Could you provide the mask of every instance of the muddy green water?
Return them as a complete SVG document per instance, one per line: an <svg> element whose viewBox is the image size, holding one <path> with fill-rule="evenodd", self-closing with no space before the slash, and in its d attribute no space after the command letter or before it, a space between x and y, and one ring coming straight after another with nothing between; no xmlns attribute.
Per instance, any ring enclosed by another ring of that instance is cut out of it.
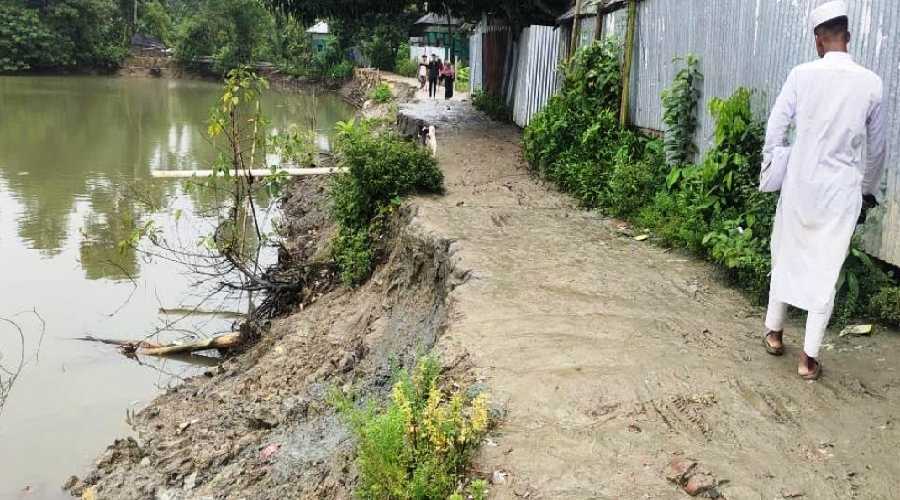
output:
<svg viewBox="0 0 900 500"><path fill-rule="evenodd" d="M130 434L125 413L139 409L163 389L205 368L184 361L143 359L140 364L118 355L112 347L71 340L88 334L100 337L140 339L176 318L158 310L196 304L202 295L182 266L131 251L120 252L116 246L129 232L127 220L153 220L167 233L191 241L207 230L198 212L204 200L185 188L182 180L149 181L151 170L205 168L214 154L205 137L207 115L219 94L219 86L210 82L86 77L0 77L0 317L13 319L22 327L24 346L16 330L0 321L0 388L24 355L24 365L0 412L0 498L65 498L59 487L70 474L83 475L88 465L112 439ZM314 124L321 131L331 130L335 122L351 116L352 111L335 96L289 95L269 91L262 104L274 127ZM230 318L204 316L182 320L174 328L207 335L230 329ZM41 338L41 323L30 311L36 310L47 324ZM194 216L172 217L173 207ZM322 132L318 142L327 147L328 134Z"/></svg>

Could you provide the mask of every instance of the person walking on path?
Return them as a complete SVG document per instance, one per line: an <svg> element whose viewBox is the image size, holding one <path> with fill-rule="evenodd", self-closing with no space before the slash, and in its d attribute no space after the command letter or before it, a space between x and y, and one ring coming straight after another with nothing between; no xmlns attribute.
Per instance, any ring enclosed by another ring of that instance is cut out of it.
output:
<svg viewBox="0 0 900 500"><path fill-rule="evenodd" d="M847 3L840 0L823 3L812 12L811 19L819 60L795 67L788 76L769 118L764 148L764 171L787 152L774 224L771 241L772 266L770 296L765 322L764 347L772 355L784 354L783 327L788 304L808 311L804 347L799 359L798 374L805 380L816 380L820 375L819 351L833 308L839 274L848 251L857 222L865 218L865 211L877 204L874 196L879 185L886 155L886 129L882 80L874 73L856 63L848 53L850 39ZM792 123L797 130L792 146L786 147L787 132Z"/></svg>
<svg viewBox="0 0 900 500"><path fill-rule="evenodd" d="M445 88L445 99L449 100L453 97L454 85L455 80L456 76L455 70L452 64L448 62L448 63L444 65L441 71L441 79L443 80Z"/></svg>
<svg viewBox="0 0 900 500"><path fill-rule="evenodd" d="M429 95L430 99L436 97L438 79L440 72L440 63L435 54L432 54L431 59L428 65L428 71Z"/></svg>
<svg viewBox="0 0 900 500"><path fill-rule="evenodd" d="M419 63L417 73L417 77L420 84L419 90L422 91L425 89L427 81L428 69L428 61L427 56L423 54Z"/></svg>

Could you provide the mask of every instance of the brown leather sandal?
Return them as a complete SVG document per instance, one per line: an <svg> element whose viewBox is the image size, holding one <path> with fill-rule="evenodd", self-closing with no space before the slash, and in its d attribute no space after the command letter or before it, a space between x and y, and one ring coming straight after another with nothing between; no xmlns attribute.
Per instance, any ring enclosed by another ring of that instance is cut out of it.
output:
<svg viewBox="0 0 900 500"><path fill-rule="evenodd" d="M765 348L768 353L775 356L779 356L783 355L785 351L783 343L783 331L775 332L777 331L767 331L767 332L763 339L763 344ZM776 347L770 344L768 340L770 336L781 342L782 345L780 347Z"/></svg>
<svg viewBox="0 0 900 500"><path fill-rule="evenodd" d="M814 365L815 367L812 371L805 374L801 374L798 369L798 374L803 380L812 381L817 380L821 377L822 369L821 365L815 358L809 357L805 352L801 352L801 359L806 365L807 369L810 369L810 360Z"/></svg>

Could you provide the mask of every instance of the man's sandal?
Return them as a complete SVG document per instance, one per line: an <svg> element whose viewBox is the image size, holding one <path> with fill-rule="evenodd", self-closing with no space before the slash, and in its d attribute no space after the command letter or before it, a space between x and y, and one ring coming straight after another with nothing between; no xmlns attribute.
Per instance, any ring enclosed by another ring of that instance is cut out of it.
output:
<svg viewBox="0 0 900 500"><path fill-rule="evenodd" d="M815 365L814 371L804 374L797 373L803 380L812 381L817 380L820 378L822 371L821 363L820 363L814 358L810 357L803 352L802 355L803 362L806 364L807 369L809 369L809 365L810 359Z"/></svg>
<svg viewBox="0 0 900 500"><path fill-rule="evenodd" d="M776 332L774 331L768 331L763 339L763 344L765 348L768 353L775 356L779 356L783 355L785 351L783 343L783 331ZM778 347L773 346L769 341L770 336L777 340L782 344Z"/></svg>

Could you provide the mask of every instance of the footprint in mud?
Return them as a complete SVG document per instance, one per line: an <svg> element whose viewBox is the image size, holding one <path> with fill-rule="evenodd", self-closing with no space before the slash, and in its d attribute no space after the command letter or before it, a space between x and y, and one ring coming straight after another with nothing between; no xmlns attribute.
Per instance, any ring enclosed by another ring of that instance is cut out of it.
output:
<svg viewBox="0 0 900 500"><path fill-rule="evenodd" d="M731 379L730 384L736 393L754 409L758 414L767 419L772 419L775 423L798 426L798 424L793 415L798 412L796 402L787 396L777 394L764 388L756 389L748 386L737 379Z"/></svg>
<svg viewBox="0 0 900 500"><path fill-rule="evenodd" d="M505 214L491 214L491 220L494 225L499 228L502 228L508 225L509 215Z"/></svg>
<svg viewBox="0 0 900 500"><path fill-rule="evenodd" d="M716 405L717 401L715 394L710 393L702 394L678 395L663 399L652 400L641 404L638 413L644 413L653 410L669 431L684 434L696 436L708 441L712 441L714 431L706 414L707 410Z"/></svg>
<svg viewBox="0 0 900 500"><path fill-rule="evenodd" d="M843 375L838 380L839 385L855 396L861 397L865 396L877 399L885 399L885 397L874 389L868 386L860 380L854 377L847 375Z"/></svg>
<svg viewBox="0 0 900 500"><path fill-rule="evenodd" d="M699 347L705 349L721 349L726 347L726 341L719 336L708 329L704 328L699 332L694 333L683 331L681 334L685 344Z"/></svg>

